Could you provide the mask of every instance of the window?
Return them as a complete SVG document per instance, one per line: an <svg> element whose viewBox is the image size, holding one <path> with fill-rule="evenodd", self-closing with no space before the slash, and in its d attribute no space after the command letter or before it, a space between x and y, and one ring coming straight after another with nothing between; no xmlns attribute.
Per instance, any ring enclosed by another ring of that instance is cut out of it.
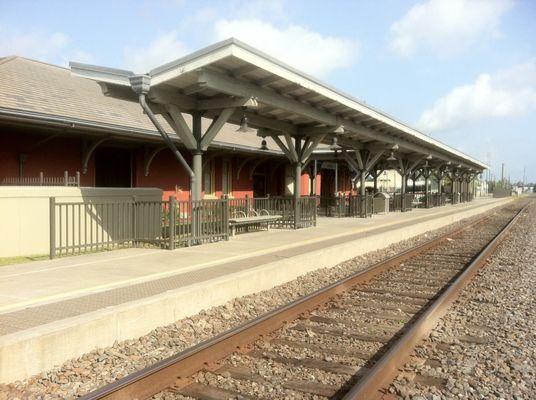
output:
<svg viewBox="0 0 536 400"><path fill-rule="evenodd" d="M211 160L203 171L203 188L205 196L209 196L208 197L212 196L213 197L215 193L214 176L214 160Z"/></svg>
<svg viewBox="0 0 536 400"><path fill-rule="evenodd" d="M231 195L232 193L232 165L230 161L228 160L223 160L222 165L222 194L227 195Z"/></svg>

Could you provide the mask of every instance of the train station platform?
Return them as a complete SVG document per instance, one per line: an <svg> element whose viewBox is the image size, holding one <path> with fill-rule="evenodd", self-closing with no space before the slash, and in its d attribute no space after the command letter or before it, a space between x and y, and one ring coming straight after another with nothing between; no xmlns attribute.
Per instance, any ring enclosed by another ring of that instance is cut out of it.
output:
<svg viewBox="0 0 536 400"><path fill-rule="evenodd" d="M319 218L317 227L298 230L271 230L238 235L228 241L174 250L127 249L0 267L0 382L4 383L28 377L99 347L109 346L115 342L141 336L156 328L235 298L270 288L322 267L330 267L351 258L475 215L504 204L510 199L481 198L472 202L430 209L416 209L410 212L378 215L368 219L352 218Z"/></svg>

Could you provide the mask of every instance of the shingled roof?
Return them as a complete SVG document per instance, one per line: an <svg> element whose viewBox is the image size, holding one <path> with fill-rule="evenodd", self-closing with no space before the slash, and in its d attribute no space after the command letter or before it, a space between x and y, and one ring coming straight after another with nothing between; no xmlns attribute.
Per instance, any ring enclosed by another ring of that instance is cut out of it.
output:
<svg viewBox="0 0 536 400"><path fill-rule="evenodd" d="M138 103L111 97L105 96L97 82L72 75L69 69L18 56L0 57L0 115L5 111L25 112L38 118L50 116L64 118L69 121L81 121L100 124L111 129L119 127L126 128L132 132L159 135L153 125ZM236 133L237 126L230 124L226 124L213 143L213 147L238 147L253 150L259 149L260 140L255 133ZM165 120L161 117L160 122L171 136L176 136ZM279 148L267 137L269 150L280 153ZM204 118L203 123L205 129L209 126L210 120ZM189 121L188 114L184 116Z"/></svg>

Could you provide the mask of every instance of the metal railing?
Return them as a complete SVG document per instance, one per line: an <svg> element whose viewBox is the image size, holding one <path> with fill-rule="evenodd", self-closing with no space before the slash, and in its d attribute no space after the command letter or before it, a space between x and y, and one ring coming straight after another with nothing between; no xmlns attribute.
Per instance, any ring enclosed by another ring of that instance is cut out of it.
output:
<svg viewBox="0 0 536 400"><path fill-rule="evenodd" d="M404 205L404 211L411 211L413 208L413 204L416 197L411 193L407 193L403 196L399 193L390 194L389 205L389 211L402 211Z"/></svg>
<svg viewBox="0 0 536 400"><path fill-rule="evenodd" d="M173 197L168 201L149 201L61 202L56 202L55 197L50 197L50 258L62 255L105 250L125 247L133 247L146 244L172 249L176 247L187 246L209 242L228 239L229 235L227 200L176 201Z"/></svg>
<svg viewBox="0 0 536 400"><path fill-rule="evenodd" d="M39 176L35 177L6 177L2 179L1 185L12 186L67 186L80 187L80 174L77 170L75 176L69 176L68 171L65 171L63 177L52 177L44 176L43 172L39 172Z"/></svg>
<svg viewBox="0 0 536 400"><path fill-rule="evenodd" d="M318 214L329 217L370 217L373 213L373 197L370 195L363 196L359 195L342 195L338 196L333 196L329 197L323 196L317 197L317 206Z"/></svg>
<svg viewBox="0 0 536 400"><path fill-rule="evenodd" d="M296 200L292 197L277 197L188 201L178 201L173 197L168 201L114 201L56 202L56 198L50 197L50 258L62 255L144 245L151 245L170 249L229 239L229 217L238 211L244 211L248 216L249 210L260 209L268 211L272 215L282 215L281 219L272 223L275 227L295 229L316 226L316 197L302 197Z"/></svg>

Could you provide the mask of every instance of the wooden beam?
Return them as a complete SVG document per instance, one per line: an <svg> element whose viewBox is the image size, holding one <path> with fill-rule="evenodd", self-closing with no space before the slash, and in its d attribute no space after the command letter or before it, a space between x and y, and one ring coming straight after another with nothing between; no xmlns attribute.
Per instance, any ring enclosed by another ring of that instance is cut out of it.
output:
<svg viewBox="0 0 536 400"><path fill-rule="evenodd" d="M244 112L241 110L236 110L232 118L234 120L239 121L243 114L247 116L249 125L250 125L256 128L266 128L274 130L281 132L287 132L291 134L297 134L297 129L295 125L282 121L264 116L248 111Z"/></svg>
<svg viewBox="0 0 536 400"><path fill-rule="evenodd" d="M302 153L302 162L307 162L309 158L318 145L323 139L326 135L319 135L314 138L311 141L308 148L305 149Z"/></svg>
<svg viewBox="0 0 536 400"><path fill-rule="evenodd" d="M260 79L256 81L256 84L262 87L267 86L278 81L284 79L276 75L271 75L267 77Z"/></svg>
<svg viewBox="0 0 536 400"><path fill-rule="evenodd" d="M292 142L292 140L291 136L287 133L286 133L282 136L284 136L287 146L292 157L292 161L294 162L298 162L299 160L295 143Z"/></svg>
<svg viewBox="0 0 536 400"><path fill-rule="evenodd" d="M255 65L251 64L247 64L233 70L231 74L231 75L235 77L239 77L243 75L245 75L254 71L258 69L259 68Z"/></svg>
<svg viewBox="0 0 536 400"><path fill-rule="evenodd" d="M203 91L207 88L204 82L201 82L194 84L183 89L182 88L182 93L187 96L198 93Z"/></svg>
<svg viewBox="0 0 536 400"><path fill-rule="evenodd" d="M342 156L348 164L353 171L359 174L360 173L360 169L356 161L349 155L347 151L343 149L341 152Z"/></svg>
<svg viewBox="0 0 536 400"><path fill-rule="evenodd" d="M197 103L197 110L209 110L236 107L258 108L258 103L256 99L251 97L247 98L247 97L236 98L232 97L218 97L220 98L215 98L203 100L199 100Z"/></svg>
<svg viewBox="0 0 536 400"><path fill-rule="evenodd" d="M364 170L365 169L365 165L361 152L363 150L355 150L355 154L356 160L360 170Z"/></svg>
<svg viewBox="0 0 536 400"><path fill-rule="evenodd" d="M182 110L188 111L196 109L197 105L195 99L192 98L171 90L160 88L151 88L147 96L150 102L164 105L169 104L174 104Z"/></svg>
<svg viewBox="0 0 536 400"><path fill-rule="evenodd" d="M179 137L183 143L189 150L193 150L197 149L197 141L194 136L191 129L186 122L180 110L176 105L172 104L168 104L165 108L171 117L174 124L173 128L175 132Z"/></svg>
<svg viewBox="0 0 536 400"><path fill-rule="evenodd" d="M384 151L382 150L373 155L372 158L370 158L371 152L369 152L369 156L367 162L365 166L365 169L368 171L374 166L379 159L384 153Z"/></svg>
<svg viewBox="0 0 536 400"><path fill-rule="evenodd" d="M410 142L404 139L397 138L365 127L352 121L336 116L329 112L295 99L289 98L254 84L240 81L235 78L230 77L211 71L203 70L198 72L198 82L202 82L211 88L230 95L243 97L252 96L256 97L259 102L278 108L291 111L302 116L313 120L319 123L331 126L343 125L346 130L355 132L366 137L378 141L382 141L391 144L398 144L405 149L418 152L424 154L431 154L435 157L448 161L449 157ZM330 104L335 101L329 101Z"/></svg>
<svg viewBox="0 0 536 400"><path fill-rule="evenodd" d="M298 161L297 158L295 160L293 155L290 151L281 140L278 136L272 136L272 138L274 141L280 148L287 157L291 162L296 162Z"/></svg>
<svg viewBox="0 0 536 400"><path fill-rule="evenodd" d="M221 113L203 136L200 142L199 146L202 151L206 150L212 141L220 131L223 126L233 114L235 110L234 108L225 108Z"/></svg>
<svg viewBox="0 0 536 400"><path fill-rule="evenodd" d="M318 135L316 134L324 135L330 133L337 133L341 134L344 133L344 127L342 126L335 126L331 127L309 127L299 128L298 130L298 134L307 136L310 135Z"/></svg>

